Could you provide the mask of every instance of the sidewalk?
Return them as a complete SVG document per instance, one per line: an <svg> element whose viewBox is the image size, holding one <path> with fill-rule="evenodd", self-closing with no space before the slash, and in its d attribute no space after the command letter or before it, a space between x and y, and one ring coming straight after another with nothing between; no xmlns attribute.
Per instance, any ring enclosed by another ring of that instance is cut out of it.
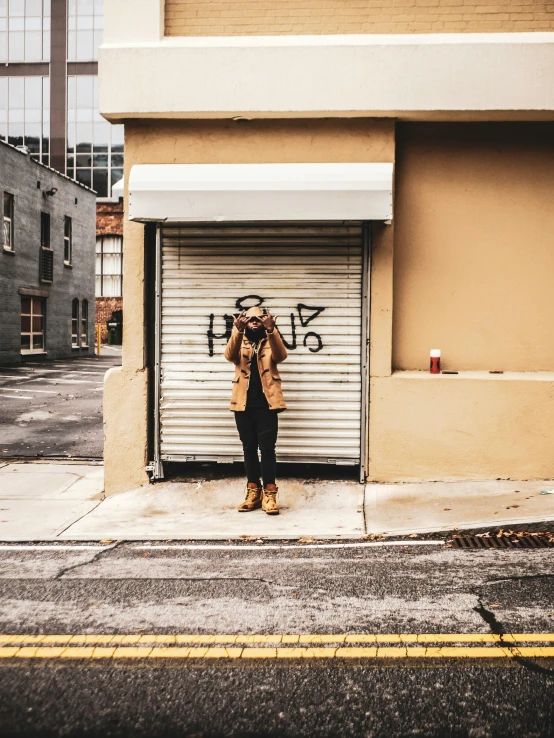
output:
<svg viewBox="0 0 554 738"><path fill-rule="evenodd" d="M220 540L256 537L280 539L305 537L343 539L361 538L368 534L402 535L446 530L520 525L554 520L554 495L540 495L541 491L554 489L554 480L528 481L437 482L413 484L359 484L353 481L287 479L280 494L281 515L266 516L261 510L241 515L235 510L243 495L243 482L234 478L189 482L166 482L104 498L103 491L103 469L101 465L36 463L0 463L0 541L61 540Z"/></svg>

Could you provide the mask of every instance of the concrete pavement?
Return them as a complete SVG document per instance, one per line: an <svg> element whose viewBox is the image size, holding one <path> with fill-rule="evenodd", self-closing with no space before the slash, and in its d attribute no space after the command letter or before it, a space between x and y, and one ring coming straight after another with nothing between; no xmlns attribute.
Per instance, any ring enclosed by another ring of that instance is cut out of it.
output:
<svg viewBox="0 0 554 738"><path fill-rule="evenodd" d="M355 539L370 535L404 535L465 529L518 525L554 520L554 494L540 494L554 488L554 480L528 481L438 482L415 484L359 484L352 480L287 479L282 482L280 495L281 513L278 517L267 516L261 510L240 514L235 510L243 494L243 479L231 477L218 479L195 477L194 481L163 482L105 498L103 494L103 470L101 465L30 463L6 463L0 466L0 540L11 541L43 540L206 540L249 538L295 539L304 537L322 539Z"/></svg>

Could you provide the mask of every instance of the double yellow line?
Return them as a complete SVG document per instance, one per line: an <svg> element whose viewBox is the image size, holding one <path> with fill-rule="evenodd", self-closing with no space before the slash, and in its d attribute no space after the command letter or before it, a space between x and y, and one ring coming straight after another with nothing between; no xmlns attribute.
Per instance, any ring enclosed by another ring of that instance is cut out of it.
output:
<svg viewBox="0 0 554 738"><path fill-rule="evenodd" d="M331 634L223 635L219 634L197 635L142 635L138 634L118 635L103 634L59 635L0 635L0 659L149 659L374 659L452 659L459 658L482 659L511 659L519 657L554 658L554 644L554 634L537 633L496 635L492 634Z"/></svg>

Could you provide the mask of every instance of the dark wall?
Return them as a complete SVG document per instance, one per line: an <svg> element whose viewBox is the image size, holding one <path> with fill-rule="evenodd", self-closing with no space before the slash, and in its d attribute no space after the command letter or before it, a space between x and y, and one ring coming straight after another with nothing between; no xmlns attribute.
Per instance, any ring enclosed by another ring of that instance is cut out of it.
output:
<svg viewBox="0 0 554 738"><path fill-rule="evenodd" d="M26 155L5 144L0 144L0 198L5 190L15 196L14 231L14 253L7 252L0 241L0 364L14 363L39 358L70 358L94 352L95 294L95 238L96 204L95 194L71 180L33 161ZM45 356L21 355L20 320L21 291L33 291L46 298ZM54 252L54 276L52 285L40 283L39 276L40 234L41 212L50 213L50 244ZM88 348L73 349L71 345L71 312L73 298L88 300ZM64 265L64 216L72 217L73 239L73 257L71 266ZM47 197L43 194L54 186L58 190L55 195Z"/></svg>

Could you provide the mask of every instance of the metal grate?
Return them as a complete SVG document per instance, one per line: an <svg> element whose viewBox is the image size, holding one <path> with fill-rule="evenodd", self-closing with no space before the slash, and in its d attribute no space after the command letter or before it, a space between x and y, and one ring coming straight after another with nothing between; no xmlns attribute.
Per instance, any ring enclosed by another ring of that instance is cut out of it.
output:
<svg viewBox="0 0 554 738"><path fill-rule="evenodd" d="M521 535L515 534L487 535L481 536L477 535L459 536L452 537L452 544L454 548L470 550L481 549L539 549L550 548L554 547L554 536L538 533L540 534L527 534Z"/></svg>
<svg viewBox="0 0 554 738"><path fill-rule="evenodd" d="M40 282L51 284L53 281L53 250L41 247L40 252Z"/></svg>

